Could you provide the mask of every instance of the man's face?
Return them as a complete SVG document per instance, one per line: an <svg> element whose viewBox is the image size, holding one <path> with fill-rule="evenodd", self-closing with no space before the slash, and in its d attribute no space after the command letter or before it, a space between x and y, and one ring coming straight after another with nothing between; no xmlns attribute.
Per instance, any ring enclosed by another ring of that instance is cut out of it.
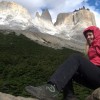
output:
<svg viewBox="0 0 100 100"><path fill-rule="evenodd" d="M92 42L93 42L94 38L93 32L87 32L86 35L87 42L88 42L90 46Z"/></svg>

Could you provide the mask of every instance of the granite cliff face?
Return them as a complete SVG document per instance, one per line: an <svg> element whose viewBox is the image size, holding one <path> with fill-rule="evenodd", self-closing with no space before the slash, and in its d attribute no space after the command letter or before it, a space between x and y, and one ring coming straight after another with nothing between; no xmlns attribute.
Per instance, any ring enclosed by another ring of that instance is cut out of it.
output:
<svg viewBox="0 0 100 100"><path fill-rule="evenodd" d="M50 14L48 10L49 9L47 9L43 11L41 15L41 18L47 21L53 22L52 21L52 19Z"/></svg>
<svg viewBox="0 0 100 100"><path fill-rule="evenodd" d="M79 42L83 42L85 41L84 37L82 33L84 29L85 28L91 25L96 25L95 18L94 14L90 11L89 10L84 8L84 10L82 7L82 9L74 11L75 12L65 13L60 13L57 18L57 20L54 25L55 25L55 26L60 32L60 34L56 34L56 35L61 37L70 39L71 41L71 39L76 41L77 40L81 41Z"/></svg>
<svg viewBox="0 0 100 100"><path fill-rule="evenodd" d="M46 10L45 8L44 12L43 10L41 16L38 11L37 13L36 11L36 16L35 17L39 18L45 21L47 21L53 24L52 21L51 15L50 14L47 8Z"/></svg>
<svg viewBox="0 0 100 100"><path fill-rule="evenodd" d="M80 9L82 10L73 11L75 12L65 13L60 13L57 18L57 21L55 22L55 26L63 24L68 25L72 25L73 26L80 22L82 22L80 23L84 22L89 25L96 25L95 18L93 13L86 9Z"/></svg>

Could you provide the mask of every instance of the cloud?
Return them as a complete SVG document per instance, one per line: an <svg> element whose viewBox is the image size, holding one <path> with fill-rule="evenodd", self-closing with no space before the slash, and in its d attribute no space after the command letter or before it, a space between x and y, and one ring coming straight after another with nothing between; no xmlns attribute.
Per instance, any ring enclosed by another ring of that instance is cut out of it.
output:
<svg viewBox="0 0 100 100"><path fill-rule="evenodd" d="M98 0L96 0L95 5L95 6L99 6L100 5L100 1Z"/></svg>
<svg viewBox="0 0 100 100"><path fill-rule="evenodd" d="M90 9L90 11L94 13L96 24L100 29L100 13L99 9L95 6L90 6L87 4L86 3L86 7ZM98 2L98 1L99 0L95 1Z"/></svg>
<svg viewBox="0 0 100 100"><path fill-rule="evenodd" d="M82 7L83 4L83 0L77 0L77 1L75 1L75 2L73 0L64 0L64 2L62 2L61 4L57 5L54 8L49 10L52 17L53 19L53 22L55 22L57 16L59 13L67 13L67 12L71 12L74 11L75 9L79 9L79 7ZM57 3L55 2L55 3ZM73 2L74 2L74 3Z"/></svg>
<svg viewBox="0 0 100 100"><path fill-rule="evenodd" d="M72 3L75 1L71 0L65 0L61 1L63 0L56 1L52 0L55 2L51 2L53 5L52 9L49 9L51 15L53 19L53 22L55 22L58 14L61 13L65 13L73 11L74 8L78 8L79 4L80 6L80 2L84 1L82 0L76 0L79 2ZM60 2L59 3L59 1L60 1ZM77 6L77 5L78 5L78 6Z"/></svg>
<svg viewBox="0 0 100 100"><path fill-rule="evenodd" d="M75 6L76 6L82 2L84 0L75 0L77 1L71 0L33 0L35 1L31 0L5 0L8 1L13 1L22 5L30 11L30 12L41 9L42 8L55 9L57 10L57 8L60 12L60 10L63 11L66 9L69 9L74 7ZM1 1L3 0L0 0Z"/></svg>
<svg viewBox="0 0 100 100"><path fill-rule="evenodd" d="M96 20L96 23L99 28L100 28L100 13L96 12L94 12Z"/></svg>
<svg viewBox="0 0 100 100"><path fill-rule="evenodd" d="M5 0L8 1L13 1L21 5L27 9L29 9L27 10L31 13L35 13L33 12L39 9L39 8L45 5L44 0L33 0L35 1L31 0ZM1 1L3 0L0 0Z"/></svg>

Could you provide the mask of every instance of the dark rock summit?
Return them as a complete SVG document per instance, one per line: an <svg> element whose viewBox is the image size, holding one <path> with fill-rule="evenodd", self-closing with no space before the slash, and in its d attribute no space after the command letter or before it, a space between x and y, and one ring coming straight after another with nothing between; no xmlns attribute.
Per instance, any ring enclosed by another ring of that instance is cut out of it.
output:
<svg viewBox="0 0 100 100"><path fill-rule="evenodd" d="M48 10L49 9L45 9L42 13L41 18L47 21L53 22L52 21L52 19L50 14Z"/></svg>

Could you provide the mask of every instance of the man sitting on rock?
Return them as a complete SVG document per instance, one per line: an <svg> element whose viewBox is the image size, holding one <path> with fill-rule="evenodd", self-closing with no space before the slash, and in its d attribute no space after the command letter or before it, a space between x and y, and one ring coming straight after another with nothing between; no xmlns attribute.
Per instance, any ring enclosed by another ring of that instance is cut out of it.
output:
<svg viewBox="0 0 100 100"><path fill-rule="evenodd" d="M89 60L82 56L83 55L78 54L74 54L69 57L62 65L60 65L56 71L51 77L48 81L47 84L45 84L41 86L36 87L32 86L27 86L26 89L27 91L37 98L41 99L42 100L56 100L56 96L57 97L59 92L63 91L64 96L63 100L79 100L74 96L74 92L72 82L74 80L79 83L82 84L87 87L95 89L99 87L100 87L100 29L98 27L94 26L89 26L91 27L86 28L83 33L87 41L88 52L87 52L89 59Z"/></svg>

